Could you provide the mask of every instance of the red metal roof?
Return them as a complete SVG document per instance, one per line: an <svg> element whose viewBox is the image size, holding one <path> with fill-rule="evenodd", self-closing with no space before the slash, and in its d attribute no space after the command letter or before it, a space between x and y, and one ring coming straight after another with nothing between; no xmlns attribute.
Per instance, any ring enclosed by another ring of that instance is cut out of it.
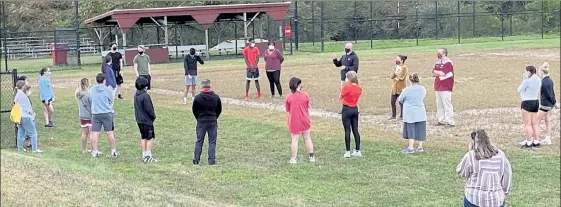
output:
<svg viewBox="0 0 561 207"><path fill-rule="evenodd" d="M215 5L200 6L178 7L156 8L136 9L114 10L105 13L86 20L85 23L91 26L113 25L118 24L120 28L124 31L136 24L139 20L152 17L154 18L167 16L169 22L177 22L196 21L206 30L221 16L243 15L243 13L254 14L258 12L263 13L267 13L273 20L279 24L283 22L290 6L292 2L281 2L279 3L245 4ZM247 18L252 18L249 14Z"/></svg>

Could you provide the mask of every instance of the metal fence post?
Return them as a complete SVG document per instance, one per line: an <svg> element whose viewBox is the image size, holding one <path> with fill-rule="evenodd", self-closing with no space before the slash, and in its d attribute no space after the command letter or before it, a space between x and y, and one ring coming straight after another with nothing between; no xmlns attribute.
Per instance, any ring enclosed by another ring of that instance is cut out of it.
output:
<svg viewBox="0 0 561 207"><path fill-rule="evenodd" d="M357 33L357 23L358 25L357 18L357 1L354 1L354 9L353 24L354 22L353 29L353 33L354 31L353 37L355 44L358 42Z"/></svg>
<svg viewBox="0 0 561 207"><path fill-rule="evenodd" d="M76 44L77 54L77 64L80 69L81 65L81 54L80 37L79 18L78 8L79 8L78 0L74 0L73 5L74 3L74 25L76 32L76 36L77 40Z"/></svg>
<svg viewBox="0 0 561 207"><path fill-rule="evenodd" d="M419 12L418 14L419 1L417 1L415 2L416 24L415 22L416 28L416 46L420 45L419 44L419 34L420 30L419 23Z"/></svg>
<svg viewBox="0 0 561 207"><path fill-rule="evenodd" d="M0 2L2 3L1 8L2 6L2 29L3 35L2 42L3 40L4 54L3 52L4 58L5 70L8 71L8 56L7 39L7 30L6 32L7 17L5 7L5 1Z"/></svg>
<svg viewBox="0 0 561 207"><path fill-rule="evenodd" d="M370 21L369 19L370 23L370 46L372 50L373 48L373 1L370 1Z"/></svg>
<svg viewBox="0 0 561 207"><path fill-rule="evenodd" d="M460 12L460 1L457 1L457 28L458 26L457 31L458 44L462 43L461 42L461 23L460 19L461 21Z"/></svg>
<svg viewBox="0 0 561 207"><path fill-rule="evenodd" d="M324 52L324 1L320 1L320 30L321 48L321 52Z"/></svg>
<svg viewBox="0 0 561 207"><path fill-rule="evenodd" d="M311 3L311 11L312 17L311 21L312 27L312 45L315 46L315 14L314 9L315 11L314 2L313 0Z"/></svg>
<svg viewBox="0 0 561 207"><path fill-rule="evenodd" d="M438 39L438 30L439 32L438 25L438 1L435 1L435 38Z"/></svg>
<svg viewBox="0 0 561 207"><path fill-rule="evenodd" d="M541 37L543 40L544 36L544 1L541 1Z"/></svg>
<svg viewBox="0 0 561 207"><path fill-rule="evenodd" d="M294 22L294 32L295 50L298 51L299 49L299 26L298 5L298 1L295 1Z"/></svg>
<svg viewBox="0 0 561 207"><path fill-rule="evenodd" d="M476 35L476 31L475 27L476 29L475 23L476 25L476 10L475 6L476 2L474 0L472 3L472 34L475 39Z"/></svg>
<svg viewBox="0 0 561 207"><path fill-rule="evenodd" d="M504 41L504 13L502 13L500 14L501 24L501 40Z"/></svg>

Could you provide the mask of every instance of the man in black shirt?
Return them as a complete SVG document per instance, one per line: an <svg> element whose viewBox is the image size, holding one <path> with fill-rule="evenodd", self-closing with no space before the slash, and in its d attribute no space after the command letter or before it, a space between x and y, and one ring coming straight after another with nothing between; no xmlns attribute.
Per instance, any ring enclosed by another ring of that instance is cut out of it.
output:
<svg viewBox="0 0 561 207"><path fill-rule="evenodd" d="M195 48L190 48L190 52L189 54L185 56L184 63L184 72L185 77L184 77L186 88L184 92L184 104L188 103L187 102L187 97L189 93L189 89L191 86L191 95L193 100L195 96L195 90L197 79L197 62L201 64L202 65L205 63L196 51Z"/></svg>
<svg viewBox="0 0 561 207"><path fill-rule="evenodd" d="M192 109L193 114L197 121L196 131L197 139L195 145L195 149L193 163L194 165L198 165L199 163L205 136L208 132L209 145L208 150L208 165L215 165L215 154L217 134L217 121L222 111L222 106L220 97L212 91L210 84L210 80L205 80L201 82L202 90L195 98L193 102Z"/></svg>
<svg viewBox="0 0 561 207"><path fill-rule="evenodd" d="M358 73L359 62L359 58L353 50L353 44L348 42L345 46L345 54L340 58L342 59L338 60L337 59L335 54L332 55L332 59L335 66L341 68L340 76L341 84L341 88L344 83L346 78L346 73L350 71L354 71Z"/></svg>
<svg viewBox="0 0 561 207"><path fill-rule="evenodd" d="M117 46L114 42L111 45L111 51L107 54L112 58L112 62L111 66L114 72L115 72L116 82L117 80L116 94L118 94L118 99L123 99L120 89L121 89L121 85L123 82L123 78L121 70L123 67L123 60L122 55L121 53L117 51Z"/></svg>

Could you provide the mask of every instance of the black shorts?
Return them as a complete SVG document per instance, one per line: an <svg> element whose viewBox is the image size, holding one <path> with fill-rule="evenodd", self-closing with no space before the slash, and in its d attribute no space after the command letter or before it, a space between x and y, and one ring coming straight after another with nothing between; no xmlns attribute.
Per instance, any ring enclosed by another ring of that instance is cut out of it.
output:
<svg viewBox="0 0 561 207"><path fill-rule="evenodd" d="M120 71L115 70L114 72L115 72L116 81L117 85L121 85L124 81L123 80L122 74L121 76Z"/></svg>
<svg viewBox="0 0 561 207"><path fill-rule="evenodd" d="M522 109L529 112L536 113L538 112L540 106L539 105L539 101L537 100L528 100L526 101L522 101L521 105L521 109Z"/></svg>
<svg viewBox="0 0 561 207"><path fill-rule="evenodd" d="M47 101L49 104L48 104L49 106L52 101L53 101L51 97L50 99L46 100L41 100L41 101L44 105Z"/></svg>
<svg viewBox="0 0 561 207"><path fill-rule="evenodd" d="M145 124L138 123L139 130L141 135L141 139L151 140L151 139L155 138L154 126L153 125Z"/></svg>
<svg viewBox="0 0 561 207"><path fill-rule="evenodd" d="M150 90L151 88L151 76L149 75L140 75L140 77L146 78L148 80L148 84L147 89Z"/></svg>
<svg viewBox="0 0 561 207"><path fill-rule="evenodd" d="M254 70L247 69L246 78L246 80L258 80L259 78L259 71L258 69Z"/></svg>
<svg viewBox="0 0 561 207"><path fill-rule="evenodd" d="M540 105L539 110L545 112L549 112L553 107L554 106L541 106Z"/></svg>

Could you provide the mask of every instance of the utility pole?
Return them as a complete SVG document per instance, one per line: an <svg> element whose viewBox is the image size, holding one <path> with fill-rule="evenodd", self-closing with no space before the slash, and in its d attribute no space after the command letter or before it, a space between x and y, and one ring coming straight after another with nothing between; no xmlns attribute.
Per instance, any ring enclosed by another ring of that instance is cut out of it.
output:
<svg viewBox="0 0 561 207"><path fill-rule="evenodd" d="M80 38L79 13L78 9L79 7L78 0L74 0L73 2L74 6L74 26L76 33L76 45L77 63L78 67L82 66L81 65L81 61Z"/></svg>

